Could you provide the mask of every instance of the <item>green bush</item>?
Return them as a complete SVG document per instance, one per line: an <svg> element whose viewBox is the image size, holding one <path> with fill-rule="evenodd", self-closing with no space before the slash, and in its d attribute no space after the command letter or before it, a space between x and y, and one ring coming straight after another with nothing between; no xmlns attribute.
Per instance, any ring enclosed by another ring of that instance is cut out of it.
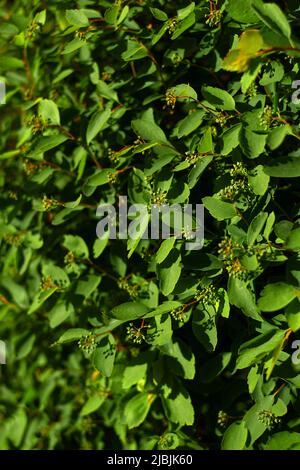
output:
<svg viewBox="0 0 300 470"><path fill-rule="evenodd" d="M186 0L74 1L0 0L0 76L6 84L6 104L1 105L0 167L1 215L0 337L6 344L7 365L1 365L0 406L0 449L300 449L298 343L300 323L299 122L299 68L300 40L297 35L300 19L298 0L267 2L259 0L205 0L190 3ZM205 204L205 238L202 250L186 250L185 239L147 240L96 238L97 208L102 203L117 204L119 196L127 194L130 204Z"/></svg>

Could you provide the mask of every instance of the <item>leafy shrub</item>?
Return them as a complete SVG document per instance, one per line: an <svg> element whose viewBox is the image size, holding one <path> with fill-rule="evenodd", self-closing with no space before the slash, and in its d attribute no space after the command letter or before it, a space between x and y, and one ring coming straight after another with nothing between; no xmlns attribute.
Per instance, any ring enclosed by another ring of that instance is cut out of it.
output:
<svg viewBox="0 0 300 470"><path fill-rule="evenodd" d="M7 346L7 364L1 366L0 405L0 448L32 449L173 449L299 449L299 367L291 359L293 341L299 338L300 318L299 129L297 85L300 45L297 35L300 13L297 0L270 3L259 0L145 1L53 0L49 2L0 0L1 44L0 73L6 84L6 104L1 106L1 257L0 298L1 338ZM128 195L130 203L203 203L205 207L205 241L201 251L186 251L183 240L122 240L96 239L97 207L100 203L116 204L120 195Z"/></svg>

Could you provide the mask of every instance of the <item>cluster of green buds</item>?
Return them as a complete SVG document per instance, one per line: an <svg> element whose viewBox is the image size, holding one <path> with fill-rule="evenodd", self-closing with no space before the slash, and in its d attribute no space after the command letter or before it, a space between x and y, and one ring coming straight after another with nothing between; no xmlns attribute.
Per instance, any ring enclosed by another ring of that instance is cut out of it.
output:
<svg viewBox="0 0 300 470"><path fill-rule="evenodd" d="M78 39L82 41L84 41L86 37L86 31L82 31L78 30L77 32L76 30L75 37Z"/></svg>
<svg viewBox="0 0 300 470"><path fill-rule="evenodd" d="M111 77L111 74L108 72L104 71L103 73L102 71L101 77L102 81L106 82L110 81Z"/></svg>
<svg viewBox="0 0 300 470"><path fill-rule="evenodd" d="M61 203L55 199L49 198L45 195L43 198L42 203L43 209L46 211L50 211L56 208L61 205Z"/></svg>
<svg viewBox="0 0 300 470"><path fill-rule="evenodd" d="M142 342L146 339L145 335L142 330L145 328L147 328L148 327L144 325L138 328L133 325L133 323L130 323L126 330L127 334L132 342L138 344L142 344Z"/></svg>
<svg viewBox="0 0 300 470"><path fill-rule="evenodd" d="M207 16L206 14L206 24L207 24L211 27L219 26L221 22L222 18L222 12L218 7L217 5L218 1L216 0L209 0L210 6L210 12Z"/></svg>
<svg viewBox="0 0 300 470"><path fill-rule="evenodd" d="M96 337L91 331L90 333L80 338L80 339L78 342L78 347L84 352L88 354L90 354L95 350L97 345L96 341Z"/></svg>
<svg viewBox="0 0 300 470"><path fill-rule="evenodd" d="M182 233L183 238L186 240L193 240L195 238L195 234L191 227L188 225L186 225L183 230Z"/></svg>
<svg viewBox="0 0 300 470"><path fill-rule="evenodd" d="M186 156L185 161L191 165L193 165L197 162L199 157L199 153L196 151L189 151L185 153Z"/></svg>
<svg viewBox="0 0 300 470"><path fill-rule="evenodd" d="M248 182L248 176L247 171L245 167L242 162L236 162L230 170L230 174L231 178L230 185L222 189L219 193L219 197L226 199L233 200L242 194L242 195L246 196L250 194L250 188Z"/></svg>
<svg viewBox="0 0 300 470"><path fill-rule="evenodd" d="M167 105L168 106L173 109L174 109L176 104L177 98L175 91L172 89L167 89L165 97Z"/></svg>
<svg viewBox="0 0 300 470"><path fill-rule="evenodd" d="M281 422L281 418L275 415L272 411L268 410L263 410L259 412L258 413L258 420L263 424L270 430L272 430L273 429L275 425L279 424Z"/></svg>
<svg viewBox="0 0 300 470"><path fill-rule="evenodd" d="M65 255L64 259L64 263L67 265L71 265L75 263L76 262L76 258L73 252L71 251L70 251Z"/></svg>
<svg viewBox="0 0 300 470"><path fill-rule="evenodd" d="M176 67L182 62L183 58L178 52L174 51L173 52L170 56L170 59L173 65Z"/></svg>
<svg viewBox="0 0 300 470"><path fill-rule="evenodd" d="M186 313L186 309L183 307L178 307L178 308L171 310L170 314L175 320L179 322L183 322L185 321L187 317Z"/></svg>
<svg viewBox="0 0 300 470"><path fill-rule="evenodd" d="M247 178L248 174L247 175L247 170L243 163L242 162L238 162L232 165L234 166L230 169L230 176L233 177L240 177Z"/></svg>
<svg viewBox="0 0 300 470"><path fill-rule="evenodd" d="M263 111L260 117L260 123L264 128L265 130L269 130L269 129L271 126L273 118L273 111L271 106L267 105L268 106L265 106Z"/></svg>
<svg viewBox="0 0 300 470"><path fill-rule="evenodd" d="M40 117L42 116L33 116L27 121L27 125L31 127L31 130L33 134L40 134L44 132L46 126L46 122Z"/></svg>
<svg viewBox="0 0 300 470"><path fill-rule="evenodd" d="M256 96L258 91L258 88L254 81L249 87L247 90L246 95L247 97L251 98Z"/></svg>
<svg viewBox="0 0 300 470"><path fill-rule="evenodd" d="M126 291L130 296L130 297L135 298L137 297L138 293L139 286L137 285L132 285L129 283L127 278L126 278L123 277L118 279L118 287L121 289Z"/></svg>
<svg viewBox="0 0 300 470"><path fill-rule="evenodd" d="M242 279L240 280L245 280L247 277L247 270L242 264L239 258L236 258L226 264L226 269L229 275L235 278Z"/></svg>
<svg viewBox="0 0 300 470"><path fill-rule="evenodd" d="M215 123L220 125L222 128L226 124L227 118L226 114L222 112L220 112L216 114L215 119Z"/></svg>
<svg viewBox="0 0 300 470"><path fill-rule="evenodd" d="M5 242L8 244L16 247L21 245L23 241L25 234L22 232L17 232L19 233L10 234L6 234L4 237Z"/></svg>
<svg viewBox="0 0 300 470"><path fill-rule="evenodd" d="M30 25L27 27L26 32L25 34L26 38L31 40L35 38L38 33L40 29L40 25L34 21L32 21Z"/></svg>
<svg viewBox="0 0 300 470"><path fill-rule="evenodd" d="M39 165L35 163L34 163L28 159L25 159L23 163L24 170L27 175L30 176L38 171L39 167Z"/></svg>
<svg viewBox="0 0 300 470"><path fill-rule="evenodd" d="M245 180L237 180L232 182L230 182L232 183L221 190L220 189L219 195L221 198L231 200L231 201L237 198L241 193L245 193L249 189L248 184Z"/></svg>
<svg viewBox="0 0 300 470"><path fill-rule="evenodd" d="M194 298L197 302L204 304L202 303L213 305L215 305L218 300L218 292L215 286L211 285L204 287L200 290L197 290L197 291Z"/></svg>
<svg viewBox="0 0 300 470"><path fill-rule="evenodd" d="M119 159L118 153L114 151L110 148L108 150L108 157L111 162L115 164L119 163L120 157Z"/></svg>
<svg viewBox="0 0 300 470"><path fill-rule="evenodd" d="M112 172L108 174L108 179L109 183L114 184L117 182L118 178L118 174L117 172L115 173Z"/></svg>
<svg viewBox="0 0 300 470"><path fill-rule="evenodd" d="M178 18L176 17L174 17L168 20L167 28L170 35L172 35L174 32L176 28L178 23Z"/></svg>
<svg viewBox="0 0 300 470"><path fill-rule="evenodd" d="M220 427L225 428L228 424L230 420L230 418L228 414L222 410L221 409L218 413L218 417L217 422Z"/></svg>
<svg viewBox="0 0 300 470"><path fill-rule="evenodd" d="M225 237L218 245L219 248L218 251L219 254L223 260L230 259L234 257L236 251L240 249L240 245L238 243L234 243L231 238L227 237Z"/></svg>
<svg viewBox="0 0 300 470"><path fill-rule="evenodd" d="M218 252L225 265L227 272L232 276L237 278L244 279L247 275L247 270L242 264L239 258L244 249L241 245L232 241L229 237L225 237L219 244L219 248Z"/></svg>
<svg viewBox="0 0 300 470"><path fill-rule="evenodd" d="M45 291L50 290L48 289L56 288L57 286L51 276L45 276L47 277L43 277L41 282L40 285L40 290Z"/></svg>
<svg viewBox="0 0 300 470"><path fill-rule="evenodd" d="M18 196L16 191L10 190L9 190L7 194L8 198L14 200L18 200Z"/></svg>
<svg viewBox="0 0 300 470"><path fill-rule="evenodd" d="M154 205L155 206L160 207L165 204L166 204L167 200L167 192L159 189L157 190L151 190L150 195L150 205Z"/></svg>

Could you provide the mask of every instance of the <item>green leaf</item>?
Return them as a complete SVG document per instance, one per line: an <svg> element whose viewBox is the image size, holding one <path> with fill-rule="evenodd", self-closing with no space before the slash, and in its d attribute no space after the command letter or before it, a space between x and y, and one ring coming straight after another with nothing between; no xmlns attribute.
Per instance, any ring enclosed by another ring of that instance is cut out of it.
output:
<svg viewBox="0 0 300 470"><path fill-rule="evenodd" d="M244 421L235 422L230 425L226 430L222 440L222 450L243 450L246 444L247 439L248 435L248 430Z"/></svg>
<svg viewBox="0 0 300 470"><path fill-rule="evenodd" d="M289 304L297 295L297 291L295 287L291 285L282 282L278 282L273 284L269 284L265 286L261 293L261 296L258 301L258 305L260 309L265 312L272 312L277 311L283 308Z"/></svg>
<svg viewBox="0 0 300 470"><path fill-rule="evenodd" d="M34 145L27 156L28 158L41 159L44 153L56 147L57 147L68 140L68 139L69 138L64 135L59 134L50 136L44 137L42 137L38 138Z"/></svg>
<svg viewBox="0 0 300 470"><path fill-rule="evenodd" d="M92 274L80 279L77 284L75 291L76 294L82 296L86 299L96 290L100 283L102 278L101 275L97 275Z"/></svg>
<svg viewBox="0 0 300 470"><path fill-rule="evenodd" d="M141 380L145 378L147 373L148 365L145 361L144 363L139 363L134 365L130 365L126 367L124 371L122 383L122 387L125 389L129 389L130 388Z"/></svg>
<svg viewBox="0 0 300 470"><path fill-rule="evenodd" d="M58 300L58 301L54 306L49 312L48 314L50 325L51 328L55 328L66 320L70 315L74 313L74 306L69 302L62 300Z"/></svg>
<svg viewBox="0 0 300 470"><path fill-rule="evenodd" d="M80 416L86 416L98 410L104 401L105 399L105 397L100 395L94 395L90 397L89 397L87 401L84 405L80 412Z"/></svg>
<svg viewBox="0 0 300 470"><path fill-rule="evenodd" d="M79 27L85 27L89 25L89 21L83 10L78 10L75 9L71 10L66 10L66 18L69 24Z"/></svg>
<svg viewBox="0 0 300 470"><path fill-rule="evenodd" d="M230 111L235 109L235 102L233 97L226 91L219 88L217 88L209 86L203 86L201 90L203 95L206 100L216 108L219 109L226 110Z"/></svg>
<svg viewBox="0 0 300 470"><path fill-rule="evenodd" d="M124 412L126 423L129 429L135 428L142 424L145 420L150 410L152 400L152 396L145 392L137 394L133 397L126 403L125 407Z"/></svg>
<svg viewBox="0 0 300 470"><path fill-rule="evenodd" d="M106 377L110 377L113 371L114 364L115 360L116 350L116 345L115 340L112 334L108 334L106 337L101 338L97 345L97 347L93 354L93 363L96 368Z"/></svg>
<svg viewBox="0 0 300 470"><path fill-rule="evenodd" d="M233 205L233 204L222 201L213 197L203 197L202 201L205 207L210 213L212 217L220 221L227 219L232 218L237 215L236 211Z"/></svg>
<svg viewBox="0 0 300 470"><path fill-rule="evenodd" d="M215 350L218 341L216 323L216 312L214 308L207 304L204 308L199 306L193 311L192 325L192 329L195 336L200 343L204 346L207 351L211 352Z"/></svg>
<svg viewBox="0 0 300 470"><path fill-rule="evenodd" d="M266 26L267 26L278 35L282 35L290 39L291 33L291 29L288 20L282 11L279 6L274 3L270 3L266 4L260 0L252 0L252 8L256 14Z"/></svg>
<svg viewBox="0 0 300 470"><path fill-rule="evenodd" d="M64 237L63 246L75 255L76 257L86 259L89 257L89 251L87 246L84 240L79 236L69 235L65 235Z"/></svg>
<svg viewBox="0 0 300 470"><path fill-rule="evenodd" d="M250 246L254 244L262 231L267 219L268 215L267 213L263 212L259 214L252 220L248 229L247 236L247 242Z"/></svg>
<svg viewBox="0 0 300 470"><path fill-rule="evenodd" d="M135 133L143 139L147 141L154 141L162 143L169 143L164 133L160 127L151 120L143 119L140 119L132 121L132 127Z"/></svg>
<svg viewBox="0 0 300 470"><path fill-rule="evenodd" d="M144 304L137 302L126 302L124 303L119 305L113 308L111 312L112 317L118 319L118 320L131 321L144 316L149 310Z"/></svg>
<svg viewBox="0 0 300 470"><path fill-rule="evenodd" d="M105 110L96 112L92 117L89 122L87 129L86 138L87 144L89 145L90 143L104 127L109 119L111 115L111 109L107 108Z"/></svg>
<svg viewBox="0 0 300 470"><path fill-rule="evenodd" d="M43 99L39 104L39 114L42 118L45 121L50 123L54 125L60 125L60 115L59 110L57 106L54 102L54 101L46 99Z"/></svg>
<svg viewBox="0 0 300 470"><path fill-rule="evenodd" d="M300 228L297 228L291 231L290 231L286 239L286 244L285 242L286 248L287 248L294 251L300 251Z"/></svg>
<svg viewBox="0 0 300 470"><path fill-rule="evenodd" d="M161 264L166 258L169 254L172 249L173 249L176 239L176 237L171 237L163 241L158 250L156 254L156 255L155 259L158 264Z"/></svg>
<svg viewBox="0 0 300 470"><path fill-rule="evenodd" d="M174 135L179 139L183 137L188 135L193 132L200 126L203 121L204 116L206 111L200 110L198 111L193 112L180 121L179 122L174 130Z"/></svg>
<svg viewBox="0 0 300 470"><path fill-rule="evenodd" d="M81 328L72 328L68 330L61 336L60 337L57 342L59 344L61 344L69 342L76 341L83 337L83 336L87 336L89 334L89 330L88 330Z"/></svg>
<svg viewBox="0 0 300 470"><path fill-rule="evenodd" d="M248 177L248 181L251 188L256 195L264 195L267 191L270 179L269 175L266 174L262 165L257 165L253 170L249 172Z"/></svg>
<svg viewBox="0 0 300 470"><path fill-rule="evenodd" d="M288 156L283 158L276 158L271 164L264 166L264 170L266 174L273 177L291 178L300 177L300 157L294 157Z"/></svg>
<svg viewBox="0 0 300 470"><path fill-rule="evenodd" d="M258 308L257 308L254 295L249 289L246 283L238 278L230 277L228 284L228 293L230 304L231 304L242 310L245 315L256 320L260 321L261 319Z"/></svg>
<svg viewBox="0 0 300 470"><path fill-rule="evenodd" d="M178 341L165 344L161 347L161 352L167 356L167 367L169 371L173 371L175 375L178 375L190 380L194 378L195 374L195 359L194 355L190 349L182 340L178 340Z"/></svg>
<svg viewBox="0 0 300 470"><path fill-rule="evenodd" d="M172 293L179 279L181 272L182 267L181 266L181 256L179 251L173 248L168 255L164 260L157 268L158 277L160 282L160 289L163 295L167 296Z"/></svg>
<svg viewBox="0 0 300 470"><path fill-rule="evenodd" d="M152 14L155 18L156 19L160 21L167 21L168 19L168 15L163 11L157 8L150 8L150 10Z"/></svg>
<svg viewBox="0 0 300 470"><path fill-rule="evenodd" d="M186 389L178 384L172 389L172 393L168 397L162 399L163 406L168 417L171 422L177 423L182 426L186 425L191 426L194 421L194 411L190 396Z"/></svg>

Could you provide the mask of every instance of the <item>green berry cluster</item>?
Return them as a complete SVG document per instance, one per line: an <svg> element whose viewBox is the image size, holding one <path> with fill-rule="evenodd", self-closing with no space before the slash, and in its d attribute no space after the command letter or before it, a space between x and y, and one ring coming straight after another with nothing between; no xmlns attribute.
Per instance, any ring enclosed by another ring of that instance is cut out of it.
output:
<svg viewBox="0 0 300 470"><path fill-rule="evenodd" d="M234 166L230 169L230 176L233 177L242 177L247 178L248 174L247 175L247 170L243 163L242 162L238 162L232 165Z"/></svg>
<svg viewBox="0 0 300 470"><path fill-rule="evenodd" d="M186 312L184 307L178 307L178 308L171 310L170 314L175 320L179 322L183 322L185 321L187 317Z"/></svg>
<svg viewBox="0 0 300 470"><path fill-rule="evenodd" d="M214 7L206 17L206 25L207 23L210 27L214 27L219 26L222 20L223 13L222 12L222 11L218 9L216 4L215 3Z"/></svg>
<svg viewBox="0 0 300 470"><path fill-rule="evenodd" d="M256 96L258 91L258 88L254 81L249 87L246 93L247 97L251 98Z"/></svg>
<svg viewBox="0 0 300 470"><path fill-rule="evenodd" d="M16 247L21 245L23 241L24 237L25 234L22 232L17 232L19 233L10 234L6 234L4 237L5 242L8 244Z"/></svg>
<svg viewBox="0 0 300 470"><path fill-rule="evenodd" d="M230 184L224 188L219 192L219 197L230 200L234 200L238 197L242 195L248 198L251 192L248 182L248 176L247 171L242 162L238 162L230 169L230 173L231 179Z"/></svg>
<svg viewBox="0 0 300 470"><path fill-rule="evenodd" d="M118 173L112 173L112 172L108 174L108 179L109 183L114 184L117 182L118 178Z"/></svg>
<svg viewBox="0 0 300 470"><path fill-rule="evenodd" d="M272 411L268 410L263 410L258 413L258 420L262 423L270 430L272 430L276 424L280 423L281 422L281 418L276 416Z"/></svg>
<svg viewBox="0 0 300 470"><path fill-rule="evenodd" d="M27 176L30 176L37 172L40 167L38 164L34 163L28 159L25 159L23 163L24 170Z"/></svg>
<svg viewBox="0 0 300 470"><path fill-rule="evenodd" d="M46 122L40 117L42 116L33 116L27 121L27 125L31 127L31 132L34 134L42 134L44 131L46 127Z"/></svg>
<svg viewBox="0 0 300 470"><path fill-rule="evenodd" d="M189 151L185 153L186 156L185 161L191 165L196 163L197 162L199 157L199 153L196 151Z"/></svg>
<svg viewBox="0 0 300 470"><path fill-rule="evenodd" d="M71 265L75 263L76 262L76 258L73 252L71 251L69 251L64 258L64 263L67 265Z"/></svg>
<svg viewBox="0 0 300 470"><path fill-rule="evenodd" d="M227 118L227 117L223 112L219 112L215 117L215 123L220 125L222 128L226 124Z"/></svg>
<svg viewBox="0 0 300 470"><path fill-rule="evenodd" d="M168 106L173 109L174 109L176 104L177 98L176 94L175 94L174 90L170 89L168 89L165 96L166 101L167 105Z"/></svg>
<svg viewBox="0 0 300 470"><path fill-rule="evenodd" d="M265 106L260 118L260 123L264 128L265 130L269 130L269 129L271 126L273 118L273 111L271 106L267 105L268 106Z"/></svg>
<svg viewBox="0 0 300 470"><path fill-rule="evenodd" d="M40 284L40 288L42 291L46 291L53 288L56 288L57 286L52 277L50 276L45 276L47 277L43 277L41 282Z"/></svg>
<svg viewBox="0 0 300 470"><path fill-rule="evenodd" d="M127 278L119 278L118 281L118 287L121 289L126 291L130 296L130 297L135 298L138 296L138 292L139 286L137 285L132 285L129 283Z"/></svg>
<svg viewBox="0 0 300 470"><path fill-rule="evenodd" d="M217 422L220 427L225 428L228 424L230 420L230 418L227 413L222 410L221 409L218 413L218 415Z"/></svg>
<svg viewBox="0 0 300 470"><path fill-rule="evenodd" d="M157 190L151 190L150 193L150 204L152 205L159 206L159 207L167 203L167 192L159 189Z"/></svg>
<svg viewBox="0 0 300 470"><path fill-rule="evenodd" d="M45 195L43 198L42 203L43 209L46 211L50 211L56 208L62 204L55 199L49 198Z"/></svg>
<svg viewBox="0 0 300 470"><path fill-rule="evenodd" d="M119 163L120 159L117 153L118 152L113 151L110 147L108 150L108 157L110 161L114 164L115 164Z"/></svg>
<svg viewBox="0 0 300 470"><path fill-rule="evenodd" d="M78 347L83 351L88 354L90 354L95 350L96 346L96 336L94 335L90 332L89 334L82 337L78 342Z"/></svg>
<svg viewBox="0 0 300 470"><path fill-rule="evenodd" d="M200 290L197 291L195 295L195 300L201 303L203 303L213 305L217 302L218 298L218 292L216 288L212 285L205 287Z"/></svg>
<svg viewBox="0 0 300 470"><path fill-rule="evenodd" d="M137 328L132 324L134 323L130 323L126 330L130 340L134 343L138 344L142 344L142 342L146 339L144 334L142 330L147 327L144 326L139 328Z"/></svg>
<svg viewBox="0 0 300 470"><path fill-rule="evenodd" d="M245 252L244 248L239 244L233 242L230 238L226 237L219 243L218 248L219 246L218 252L220 256L223 261L227 271L231 276L242 279L245 279L247 272L246 268L242 264L239 258L240 255Z"/></svg>
<svg viewBox="0 0 300 470"><path fill-rule="evenodd" d="M171 36L174 32L176 28L178 23L178 18L176 17L172 17L174 18L169 19L167 27L169 33Z"/></svg>
<svg viewBox="0 0 300 470"><path fill-rule="evenodd" d="M25 35L27 39L31 40L34 39L40 30L40 25L34 21L32 21L30 25L27 27Z"/></svg>

